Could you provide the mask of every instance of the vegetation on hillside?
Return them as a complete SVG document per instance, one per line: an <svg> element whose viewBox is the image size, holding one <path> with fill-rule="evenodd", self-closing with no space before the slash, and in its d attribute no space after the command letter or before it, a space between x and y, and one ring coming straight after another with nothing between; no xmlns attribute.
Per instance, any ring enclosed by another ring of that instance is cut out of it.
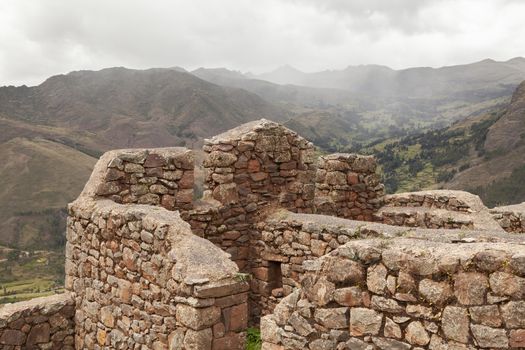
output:
<svg viewBox="0 0 525 350"><path fill-rule="evenodd" d="M453 127L428 131L419 135L408 136L400 139L391 139L375 144L363 149L362 152L375 155L380 166L386 188L389 193L419 190L434 186L440 183L444 183L452 179L454 175L469 168L471 159L482 157L491 157L484 152L483 145L488 129L501 116L501 112L493 112L476 122L468 125L459 124Z"/></svg>
<svg viewBox="0 0 525 350"><path fill-rule="evenodd" d="M62 249L51 251L22 251L0 247L0 304L20 301L56 293L62 291L64 280L64 254Z"/></svg>
<svg viewBox="0 0 525 350"><path fill-rule="evenodd" d="M523 202L525 198L525 164L513 170L511 176L497 181L494 181L485 187L478 186L473 188L467 188L468 191L479 195L487 206L492 207Z"/></svg>

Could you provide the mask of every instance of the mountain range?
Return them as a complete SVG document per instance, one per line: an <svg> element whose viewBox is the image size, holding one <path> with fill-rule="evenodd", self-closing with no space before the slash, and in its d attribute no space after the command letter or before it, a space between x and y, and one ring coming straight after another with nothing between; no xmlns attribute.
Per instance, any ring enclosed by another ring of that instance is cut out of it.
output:
<svg viewBox="0 0 525 350"><path fill-rule="evenodd" d="M207 81L224 86L240 88L257 94L270 102L297 113L293 126L306 119L313 130L326 129L322 126L334 118L334 125L342 126L341 119L350 122L342 129L338 129L339 137L332 140L332 150L342 149L347 150L352 143L365 144L393 136L400 136L433 128L441 128L473 115L483 113L495 106L506 103L517 85L525 79L525 58L519 57L500 62L489 59L469 64L437 68L424 67L395 70L384 66L374 65L351 66L342 70L329 70L307 74L289 66L284 66L272 72L256 75L222 69L197 69L191 73ZM325 135L311 132L309 136L318 141L326 139Z"/></svg>
<svg viewBox="0 0 525 350"><path fill-rule="evenodd" d="M246 74L221 68L209 69L203 68L188 72L178 67L159 69L137 70L122 68L110 68L97 71L78 71L51 77L38 86L0 87L0 155L4 161L0 165L0 174L3 180L0 190L0 221L7 223L0 228L0 244L27 249L60 247L63 243L64 211L66 204L78 195L100 153L113 148L175 146L182 145L198 149L203 139L248 121L265 118L281 122L313 141L324 151L374 151L381 155L388 145L397 145L402 149L404 140L420 133L445 133L463 125L483 124L487 128L485 153L493 156L492 162L497 165L494 155L520 148L520 116L524 116L516 101L520 101L520 93L511 100L512 92L525 77L525 59L517 58L505 62L483 61L468 65L440 68L415 68L401 71L379 66L358 66L339 71L304 73L289 67L261 75ZM469 166L445 181L429 181L428 185L458 187L477 184L467 178L469 171L475 174L485 155L471 160ZM464 164L448 162L449 166L431 170L436 174L464 166ZM513 169L509 168L502 173L511 176ZM488 181L478 185L486 189ZM503 113L516 116L502 118ZM508 164L519 164L519 158ZM384 169L391 164L386 159Z"/></svg>

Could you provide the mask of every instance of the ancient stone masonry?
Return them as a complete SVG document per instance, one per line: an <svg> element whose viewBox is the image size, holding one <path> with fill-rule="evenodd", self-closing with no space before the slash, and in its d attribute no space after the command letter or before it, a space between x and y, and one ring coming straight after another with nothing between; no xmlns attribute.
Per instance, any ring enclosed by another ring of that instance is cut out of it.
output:
<svg viewBox="0 0 525 350"><path fill-rule="evenodd" d="M301 266L305 271L299 287L279 303L272 314L262 318L261 327L265 350L298 349L476 349L484 348L519 349L525 346L525 246L515 242L459 244L425 241L420 239L395 238L389 239L368 239L349 242L319 259L307 261Z"/></svg>
<svg viewBox="0 0 525 350"><path fill-rule="evenodd" d="M490 212L495 220L497 221L504 230L508 232L521 233L525 233L525 202L520 204L498 207L491 209Z"/></svg>
<svg viewBox="0 0 525 350"><path fill-rule="evenodd" d="M106 197L117 203L127 204L132 203L152 205L160 205L169 210L187 210L192 208L194 177L194 161L193 154L190 150L183 148L163 148L165 149L142 150L138 149L132 150L121 150L107 166L104 179L99 184L95 194L100 197Z"/></svg>
<svg viewBox="0 0 525 350"><path fill-rule="evenodd" d="M75 323L75 345L77 349L95 349L100 348L131 349L140 346L151 349L242 349L248 319L247 300L248 283L238 277L238 268L221 249L204 239L192 234L189 224L185 223L176 212L172 212L160 207L141 205L123 205L94 195L112 168L107 166L120 159L121 152L111 152L104 155L97 164L92 176L80 197L69 206L68 237L66 252L66 288L74 293L76 305ZM176 156L178 151L171 155L167 152L166 157Z"/></svg>
<svg viewBox="0 0 525 350"><path fill-rule="evenodd" d="M261 266L253 269L252 278L252 287L262 296L260 302L263 308L262 313L267 314L271 313L276 304L285 296L289 295L295 288L300 287L300 281L303 275L304 269L302 263L308 260L314 260L328 253L351 240L382 235L373 225L356 221L349 221L332 217L318 215L298 214L282 211L275 213L257 225L257 229L262 232L262 241L264 249L260 252ZM272 270L272 265L277 264L279 271L277 276ZM396 230L403 232L402 228ZM389 235L395 235L392 231ZM276 281L277 277L281 281Z"/></svg>
<svg viewBox="0 0 525 350"><path fill-rule="evenodd" d="M243 125L205 141L204 149L206 156L203 164L205 171L205 190L203 200L195 202L192 210L182 212L182 217L191 224L194 233L204 237L221 247L229 253L242 271L250 272L249 256L254 237L253 225L258 221L262 210L269 207L285 207L292 211L305 212L312 212L313 208L315 167L314 169L313 145L290 130L268 120L262 120Z"/></svg>
<svg viewBox="0 0 525 350"><path fill-rule="evenodd" d="M74 301L70 293L63 293L65 294L55 295L7 305L0 309L0 349L10 350L17 349L59 349L70 350L74 349L74 319L75 310Z"/></svg>
<svg viewBox="0 0 525 350"><path fill-rule="evenodd" d="M339 153L320 157L318 163L318 167L316 175L316 186L315 201L316 213L338 216L344 218L366 221L372 221L377 210L383 205L384 185L380 182L380 178L376 171L376 163L374 157L351 154L343 154Z"/></svg>
<svg viewBox="0 0 525 350"><path fill-rule="evenodd" d="M492 230L495 232L502 232L501 225L491 217L489 210L482 202L478 196L462 191L440 190L442 191L426 191L388 195L384 197L384 205L375 215L375 220L390 225L415 227L430 228L435 229L442 228L446 229L481 230Z"/></svg>
<svg viewBox="0 0 525 350"><path fill-rule="evenodd" d="M313 212L314 189L313 180L315 173L313 150L313 145L292 131L270 121L263 120L244 125L205 141L204 151L209 154L203 165L206 170L206 194L224 205L239 204L246 208L249 213L269 204L276 203L281 207L300 212Z"/></svg>
<svg viewBox="0 0 525 350"><path fill-rule="evenodd" d="M265 119L247 123L204 142L204 196L194 200L194 152L184 148L142 149L111 151L101 157L80 197L69 206L66 252L66 294L0 307L0 349L133 349L228 350L243 349L248 325L261 323L265 350L302 349L470 349L525 348L525 246L523 242L523 205L488 209L477 196L462 191L428 191L385 196L373 157L350 154L333 154L314 159L314 145L283 126Z"/></svg>

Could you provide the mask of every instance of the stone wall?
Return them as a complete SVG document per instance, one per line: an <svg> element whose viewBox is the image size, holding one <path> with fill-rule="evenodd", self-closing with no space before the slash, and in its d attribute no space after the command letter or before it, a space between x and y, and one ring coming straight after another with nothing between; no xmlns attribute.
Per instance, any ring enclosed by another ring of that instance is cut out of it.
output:
<svg viewBox="0 0 525 350"><path fill-rule="evenodd" d="M316 178L316 186L315 201L316 213L364 221L373 221L374 215L383 204L384 186L380 182L380 177L376 172L375 157L350 154L337 153L319 157Z"/></svg>
<svg viewBox="0 0 525 350"><path fill-rule="evenodd" d="M520 204L498 207L491 209L490 212L492 216L500 225L505 231L515 233L525 233L525 202Z"/></svg>
<svg viewBox="0 0 525 350"><path fill-rule="evenodd" d="M74 319L75 309L73 297L68 293L62 294L38 298L22 302L0 306L0 349L10 350L19 349L59 349L70 350L74 349Z"/></svg>
<svg viewBox="0 0 525 350"><path fill-rule="evenodd" d="M169 210L188 210L192 208L194 179L194 159L192 151L184 148L161 148L157 149L134 149L114 151L114 155L105 172L105 176L96 189L96 196L108 198L117 203L127 204L132 203L162 206Z"/></svg>
<svg viewBox="0 0 525 350"><path fill-rule="evenodd" d="M284 211L278 211L257 225L257 229L261 232L261 240L258 247L259 264L252 269L252 290L261 295L260 303L263 315L271 313L276 305L283 297L288 295L296 288L300 286L300 280L304 273L303 262L316 259L330 252L353 239L361 239L367 237L384 236L384 231L375 229L372 225L356 221L352 221L320 215L296 214ZM272 271L273 266L279 269L278 274Z"/></svg>
<svg viewBox="0 0 525 350"><path fill-rule="evenodd" d="M469 349L520 349L525 347L525 246L513 242L458 244L420 239L403 238L358 240L349 242L319 259L303 263L304 274L299 288L282 300L271 315L263 317L261 324L264 350L299 349Z"/></svg>
<svg viewBox="0 0 525 350"><path fill-rule="evenodd" d="M66 289L74 292L76 304L75 327L76 349L90 348L134 349L140 347L157 349L242 349L248 318L247 293L249 286L227 254L210 242L193 234L189 224L181 219L179 213L157 206L134 204L122 205L96 195L115 159L121 159L118 152L109 152L99 160L92 175L82 194L69 207L66 254Z"/></svg>
<svg viewBox="0 0 525 350"><path fill-rule="evenodd" d="M384 199L385 205L376 212L374 220L390 225L436 229L488 230L495 232L503 232L501 226L492 216L487 208L478 196L464 191L442 190L429 190L425 191L386 195Z"/></svg>
<svg viewBox="0 0 525 350"><path fill-rule="evenodd" d="M208 196L218 201L224 205L239 204L246 209L255 211L266 205L276 203L281 207L300 212L312 212L314 195L313 179L315 175L313 148L312 144L292 131L276 123L264 120L248 123L205 141L204 151L209 153L203 164L206 170L205 179L205 186Z"/></svg>
<svg viewBox="0 0 525 350"><path fill-rule="evenodd" d="M462 194L467 193L460 191L450 191L445 190L441 191L428 191L412 192L388 195L384 196L384 202L385 206L402 207L421 207L439 209L445 209L450 211L467 212L474 206L473 201L475 196L471 194L467 199Z"/></svg>
<svg viewBox="0 0 525 350"><path fill-rule="evenodd" d="M249 273L259 265L257 245L260 240L260 233L256 230L254 225L261 220L265 212L277 207L283 207L296 212L313 212L315 165L314 167L313 145L292 131L276 123L264 120L248 123L205 141L204 150L207 154L203 163L205 171L205 188L203 202L198 203L187 219L192 225L203 231L203 236L216 244L232 255L232 260L236 262L242 271ZM261 291L252 287L250 308L252 321L256 322L261 312Z"/></svg>

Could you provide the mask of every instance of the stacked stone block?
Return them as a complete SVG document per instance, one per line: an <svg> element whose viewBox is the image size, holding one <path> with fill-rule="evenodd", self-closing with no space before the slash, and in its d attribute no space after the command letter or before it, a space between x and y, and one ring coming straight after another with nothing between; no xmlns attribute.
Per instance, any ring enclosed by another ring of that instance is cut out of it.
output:
<svg viewBox="0 0 525 350"><path fill-rule="evenodd" d="M509 243L450 244L399 238L392 239L351 241L319 259L302 263L305 274L298 288L276 306L273 314L262 318L261 327L265 350L300 349L519 349L525 347L525 247Z"/></svg>
<svg viewBox="0 0 525 350"><path fill-rule="evenodd" d="M319 157L316 179L315 203L316 213L364 221L372 221L376 212L383 205L384 187L380 182L380 178L376 171L375 157L350 154L337 153Z"/></svg>
<svg viewBox="0 0 525 350"><path fill-rule="evenodd" d="M392 207L420 207L436 209L445 209L450 211L463 212L470 212L473 208L482 204L478 197L474 195L460 191L422 191L420 192L413 192L388 195L384 196L384 205ZM476 201L473 197L477 197L479 203L472 203Z"/></svg>
<svg viewBox="0 0 525 350"><path fill-rule="evenodd" d="M0 349L10 350L19 349L59 349L70 350L74 349L74 321L75 307L73 297L68 293L43 297L13 304L8 304L0 308Z"/></svg>
<svg viewBox="0 0 525 350"><path fill-rule="evenodd" d="M502 224L497 222L478 196L464 191L448 190L429 190L417 192L402 193L385 196L385 204L376 214L375 220L390 225L426 228L434 229L490 230L495 233L503 233Z"/></svg>
<svg viewBox="0 0 525 350"><path fill-rule="evenodd" d="M252 212L272 203L276 203L281 207L300 212L312 212L314 193L313 179L315 171L313 163L313 145L292 131L276 123L264 120L246 124L205 141L204 151L208 153L203 165L206 169L205 184L207 195L225 205L234 204L239 204L245 208L247 212Z"/></svg>
<svg viewBox="0 0 525 350"><path fill-rule="evenodd" d="M76 304L75 325L75 343L77 349L135 349L139 347L153 349L242 349L248 320L248 290L249 286L227 254L210 242L193 234L189 225L182 220L177 212L168 211L162 207L135 204L123 205L93 195L106 177L109 166L119 156L114 153L107 153L97 164L92 177L81 195L69 208L66 254L66 289L74 292Z"/></svg>
<svg viewBox="0 0 525 350"><path fill-rule="evenodd" d="M396 208L393 210L388 207L384 207L377 213L379 218L377 221L390 225L427 228L432 229L463 229L470 230L474 229L474 223L473 219L470 215L463 213L452 212L448 210L438 209L428 210L417 207L412 208L410 207Z"/></svg>
<svg viewBox="0 0 525 350"><path fill-rule="evenodd" d="M128 204L132 203L162 206L169 210L188 210L192 208L194 179L194 159L192 151L184 148L160 148L158 149L136 149L113 151L118 153L107 166L105 177L96 190L96 195L100 197L106 197L118 203Z"/></svg>
<svg viewBox="0 0 525 350"><path fill-rule="evenodd" d="M492 216L500 225L505 231L513 233L525 233L525 203L521 203L521 204L498 207L491 209L490 212Z"/></svg>
<svg viewBox="0 0 525 350"><path fill-rule="evenodd" d="M232 255L233 259L244 272L254 272L262 264L259 242L262 234L253 226L263 217L263 212L280 206L296 212L312 212L315 189L314 182L315 172L313 152L313 145L292 131L276 123L264 119L246 124L205 141L204 150L207 154L203 164L205 171L205 184L204 201L208 202L208 207L195 208L189 221L204 228L204 235ZM257 280L252 280L251 311L254 320L261 312L261 298L269 297L269 289L260 287ZM213 202L217 203L212 210Z"/></svg>
<svg viewBox="0 0 525 350"><path fill-rule="evenodd" d="M300 281L304 273L303 262L316 259L328 253L351 240L379 234L365 228L361 228L357 225L351 226L344 226L349 221L316 215L298 215L281 211L258 223L257 227L261 234L261 238L264 249L261 253L261 260L260 265L252 270L253 285L257 286L261 295L262 314L266 315L272 312L283 296L289 295L295 288L300 287ZM272 289L272 279L270 262L279 262L282 280L278 288Z"/></svg>

